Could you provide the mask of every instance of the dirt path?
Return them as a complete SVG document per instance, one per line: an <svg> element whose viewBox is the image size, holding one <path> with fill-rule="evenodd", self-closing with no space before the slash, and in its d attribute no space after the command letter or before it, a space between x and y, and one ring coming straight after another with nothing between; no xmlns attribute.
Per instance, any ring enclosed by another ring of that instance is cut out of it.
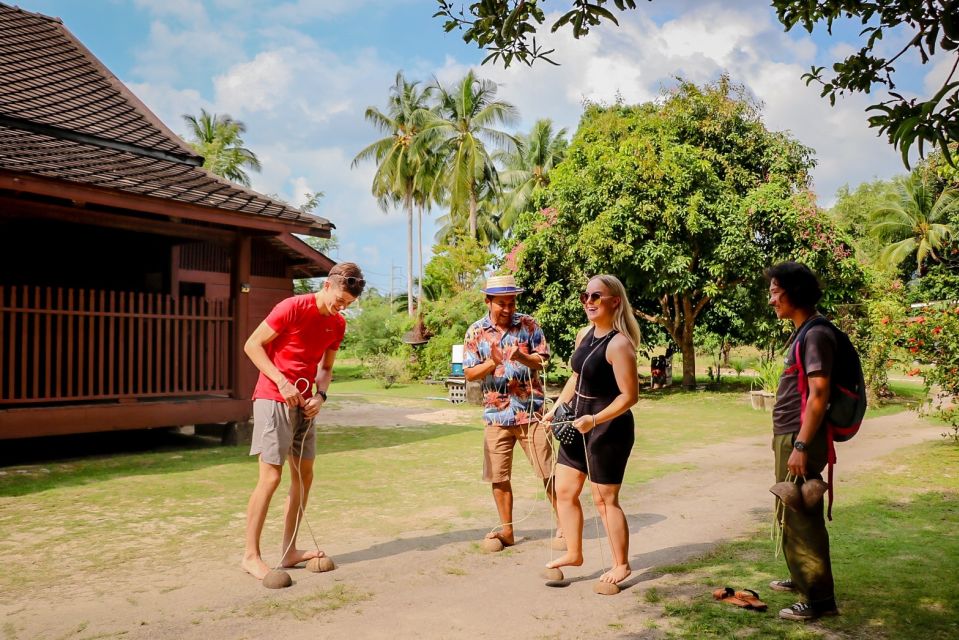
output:
<svg viewBox="0 0 959 640"><path fill-rule="evenodd" d="M538 575L549 553L543 540L549 535L545 506L518 529L526 539L512 549L491 556L479 553L475 545L486 529L412 532L399 539L346 539L325 548L340 565L335 572L320 575L294 569L294 587L278 592L268 591L237 569L231 540L209 558L193 558L186 568L172 561L168 567L119 567L116 576L70 577L69 598L48 599L53 593L9 594L0 600L4 638L202 638L206 640L250 638L569 638L642 637L645 619L642 592L660 578L656 567L682 561L720 542L750 533L768 519L772 500L766 489L772 483L769 438L746 438L690 451L667 461L695 465L700 471L673 474L624 491L624 507L630 519L632 576L618 597L594 596L591 585L602 570L592 520L586 520L586 565L566 573L570 584L561 588L546 587ZM869 420L854 443L839 450L838 491L841 499L843 482L874 467L880 458L904 446L939 437L941 429L924 424L911 413ZM519 501L515 510L523 514L529 506ZM587 498L586 516L593 512Z"/></svg>

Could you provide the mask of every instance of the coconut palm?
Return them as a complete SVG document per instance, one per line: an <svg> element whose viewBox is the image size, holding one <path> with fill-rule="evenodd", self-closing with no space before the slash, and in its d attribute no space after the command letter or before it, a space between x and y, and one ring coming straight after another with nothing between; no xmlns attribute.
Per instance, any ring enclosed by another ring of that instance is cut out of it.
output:
<svg viewBox="0 0 959 640"><path fill-rule="evenodd" d="M504 235L500 213L503 208L502 200L503 196L497 183L487 176L478 183L477 206L475 214L475 234L474 238L484 245L495 248L503 239ZM440 244L456 244L456 238L461 235L468 226L468 210L451 208L448 213L438 218L439 228L433 239Z"/></svg>
<svg viewBox="0 0 959 640"><path fill-rule="evenodd" d="M506 191L504 198L504 208L500 221L503 232L507 232L519 215L527 209L533 192L538 188L544 188L549 185L549 173L564 158L568 143L565 136L568 131L564 128L554 133L552 120L540 119L535 122L529 134L518 138L519 144L513 151L502 154L502 161L505 168L500 173L500 181Z"/></svg>
<svg viewBox="0 0 959 640"><path fill-rule="evenodd" d="M898 183L889 194L885 205L871 213L872 224L871 233L886 244L880 252L880 260L894 268L914 254L919 275L925 275L927 258L939 263L938 252L956 232L949 224L951 215L959 209L959 191L948 188L937 195L933 186L916 175Z"/></svg>
<svg viewBox="0 0 959 640"><path fill-rule="evenodd" d="M249 176L243 168L247 167L258 172L261 168L261 164L254 152L244 147L241 134L245 133L246 127L244 123L234 119L227 114L212 114L202 109L199 117L189 114L182 115L189 128L192 139L188 141L190 145L204 160L204 168L217 175L246 186L250 186Z"/></svg>
<svg viewBox="0 0 959 640"><path fill-rule="evenodd" d="M437 82L438 108L429 114L426 130L432 132L430 137L422 137L423 144L431 144L442 151L444 158L444 174L447 180L448 200L451 211L466 212L470 237L477 238L477 213L484 179L496 181L497 172L493 164L493 153L498 148L509 150L516 146L516 139L495 127L514 123L518 116L516 108L510 103L496 99L497 86L494 82L478 79L471 70L458 84L451 88L444 87Z"/></svg>
<svg viewBox="0 0 959 640"><path fill-rule="evenodd" d="M398 72L388 100L387 113L383 113L374 107L367 107L365 118L386 135L366 147L357 154L352 163L354 167L362 161L373 159L377 165L371 188L381 207L401 205L407 213L407 306L409 315L413 315L413 207L416 200L416 176L427 149L423 146L414 147L413 142L423 130L427 113L427 105L432 89L428 87L422 90L418 87L419 82L407 82L402 73Z"/></svg>

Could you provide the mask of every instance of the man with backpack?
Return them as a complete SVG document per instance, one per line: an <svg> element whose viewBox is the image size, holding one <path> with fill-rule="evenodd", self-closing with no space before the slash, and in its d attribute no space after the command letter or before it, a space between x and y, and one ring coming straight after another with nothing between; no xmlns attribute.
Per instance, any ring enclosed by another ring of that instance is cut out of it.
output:
<svg viewBox="0 0 959 640"><path fill-rule="evenodd" d="M840 339L847 339L817 312L816 305L822 296L822 290L816 277L807 266L794 262L784 262L767 269L765 275L769 283L769 302L779 319L791 321L795 328L785 360L785 369L780 379L773 414L773 442L776 482L793 481L799 484L815 479L822 480L822 472L830 460L832 447L826 420L832 389L831 381L839 354ZM791 578L772 582L770 586L773 590L798 592L806 599L781 610L779 618L806 622L827 615L838 615L823 502L821 496L815 505L805 509L791 509L779 504L782 514L782 549Z"/></svg>

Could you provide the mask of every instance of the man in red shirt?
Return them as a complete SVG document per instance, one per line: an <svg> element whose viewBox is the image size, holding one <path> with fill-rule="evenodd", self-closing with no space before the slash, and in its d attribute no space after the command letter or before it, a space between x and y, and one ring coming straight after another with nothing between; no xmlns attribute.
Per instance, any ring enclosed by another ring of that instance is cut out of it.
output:
<svg viewBox="0 0 959 640"><path fill-rule="evenodd" d="M285 505L282 567L291 567L324 553L296 549L295 536L299 522L301 504L305 507L312 481L315 452L315 431L311 430L312 422L326 399L336 353L344 337L346 322L340 313L362 293L365 283L359 267L353 263L341 263L333 267L319 292L288 298L277 304L267 317L254 331L245 344L244 351L261 372L254 393L254 431L250 455L259 455L259 478L248 504L245 553L241 566L259 580L271 570L261 557L260 538L271 499L280 483L284 461L288 455L293 478Z"/></svg>

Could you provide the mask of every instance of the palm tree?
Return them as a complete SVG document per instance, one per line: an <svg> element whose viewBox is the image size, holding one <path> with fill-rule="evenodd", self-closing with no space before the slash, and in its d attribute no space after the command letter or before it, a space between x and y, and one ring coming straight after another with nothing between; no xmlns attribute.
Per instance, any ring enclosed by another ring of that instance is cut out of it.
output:
<svg viewBox="0 0 959 640"><path fill-rule="evenodd" d="M417 82L406 82L402 72L398 72L390 92L386 115L374 107L367 107L365 118L386 135L366 147L357 154L352 163L353 168L361 161L372 159L378 164L371 190L382 208L401 203L407 214L407 305L409 315L413 315L413 209L416 193L416 177L426 149L419 147L414 148L413 142L423 130L427 113L427 102L432 91L430 87L420 91Z"/></svg>
<svg viewBox="0 0 959 640"><path fill-rule="evenodd" d="M258 172L261 168L261 164L254 152L244 147L241 135L247 130L244 123L234 119L227 114L211 114L202 108L199 118L188 113L182 116L189 127L192 139L188 141L191 147L204 158L203 167L216 175L223 177L248 187L251 182L244 166Z"/></svg>
<svg viewBox="0 0 959 640"><path fill-rule="evenodd" d="M939 263L938 251L948 242L955 232L949 223L951 215L959 209L959 191L951 188L944 189L937 197L934 187L916 175L898 183L887 197L886 205L874 211L871 216L873 223L870 233L887 243L880 252L880 260L894 268L907 258L915 254L917 268L920 276L925 274L927 257Z"/></svg>
<svg viewBox="0 0 959 640"><path fill-rule="evenodd" d="M504 232L508 231L520 213L527 209L533 192L538 188L544 188L549 185L549 172L564 159L568 144L566 137L567 130L563 128L554 134L552 121L548 119L540 119L535 122L529 134L520 137L518 146L513 151L502 154L502 161L505 168L500 173L501 184L508 190L504 198L504 208L500 220L500 224Z"/></svg>
<svg viewBox="0 0 959 640"><path fill-rule="evenodd" d="M497 126L513 124L518 117L516 108L510 103L496 99L497 86L494 82L477 79L471 70L459 83L449 90L436 82L439 103L437 110L429 114L426 128L433 136L422 136L423 144L434 144L444 154L444 167L451 210L468 212L469 237L477 238L477 213L479 206L479 196L483 180L496 180L497 173L493 163L493 155L486 145L510 149L516 145L516 138L497 129Z"/></svg>
<svg viewBox="0 0 959 640"><path fill-rule="evenodd" d="M490 247L496 247L502 240L504 235L500 220L500 213L503 208L503 195L497 182L486 176L478 181L477 202L475 213L475 234L473 238ZM456 244L456 238L469 227L468 210L451 208L448 213L438 218L439 228L433 239L438 243L443 244Z"/></svg>

